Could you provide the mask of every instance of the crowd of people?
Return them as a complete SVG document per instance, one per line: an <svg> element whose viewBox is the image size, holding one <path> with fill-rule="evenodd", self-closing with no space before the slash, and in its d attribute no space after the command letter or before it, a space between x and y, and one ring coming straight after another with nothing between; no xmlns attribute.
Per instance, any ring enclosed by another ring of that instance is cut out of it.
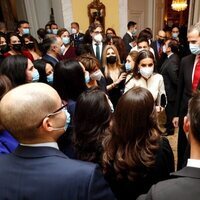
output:
<svg viewBox="0 0 200 200"><path fill-rule="evenodd" d="M109 199L127 200L132 199L195 199L200 193L197 186L199 180L200 138L198 127L200 123L200 95L198 91L200 87L200 22L189 28L186 36L177 25L170 29L158 31L155 37L149 27L139 31L136 22L129 21L124 36L120 37L113 28L108 27L105 31L98 21L90 25L85 33L81 33L78 22L71 22L71 30L58 26L55 22L47 23L44 28L39 28L37 32L39 41L31 35L29 21L18 21L16 32L8 32L0 27L0 174L0 199ZM173 135L176 127L179 127L178 140L178 164L175 168L174 157L169 141L166 136ZM158 120L160 112L166 115L165 127L160 127Z"/></svg>

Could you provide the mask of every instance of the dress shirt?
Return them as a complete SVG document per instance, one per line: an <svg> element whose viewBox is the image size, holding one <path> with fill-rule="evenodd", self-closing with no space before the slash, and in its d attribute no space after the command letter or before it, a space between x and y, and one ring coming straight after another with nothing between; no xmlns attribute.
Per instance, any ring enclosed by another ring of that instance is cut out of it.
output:
<svg viewBox="0 0 200 200"><path fill-rule="evenodd" d="M191 167L200 168L200 160L194 159L188 159L187 166L187 167Z"/></svg>
<svg viewBox="0 0 200 200"><path fill-rule="evenodd" d="M55 142L45 142L47 143L43 143L31 144L25 144L21 143L19 144L23 146L34 147L51 147L55 148L59 150L58 144Z"/></svg>
<svg viewBox="0 0 200 200"><path fill-rule="evenodd" d="M198 59L200 59L200 54L196 55L193 69L192 76L192 81L193 83L194 74L197 62L198 62Z"/></svg>
<svg viewBox="0 0 200 200"><path fill-rule="evenodd" d="M99 50L100 54L100 58L102 58L102 52L103 44L102 42L98 43L99 47L100 52ZM94 41L92 41L92 46L96 57L96 42Z"/></svg>

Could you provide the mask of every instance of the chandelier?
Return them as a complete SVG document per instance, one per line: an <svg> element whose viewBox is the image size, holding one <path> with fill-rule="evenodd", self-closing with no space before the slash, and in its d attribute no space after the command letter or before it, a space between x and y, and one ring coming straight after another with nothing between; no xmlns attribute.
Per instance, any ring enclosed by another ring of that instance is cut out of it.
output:
<svg viewBox="0 0 200 200"><path fill-rule="evenodd" d="M188 4L187 6L187 0L172 0L172 4L171 5L172 9L179 12L179 11L183 11L187 8Z"/></svg>

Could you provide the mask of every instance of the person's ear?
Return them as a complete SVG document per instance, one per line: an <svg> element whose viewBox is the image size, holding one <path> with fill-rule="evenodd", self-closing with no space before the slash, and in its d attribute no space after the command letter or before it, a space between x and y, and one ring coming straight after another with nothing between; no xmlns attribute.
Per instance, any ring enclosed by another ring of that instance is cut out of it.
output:
<svg viewBox="0 0 200 200"><path fill-rule="evenodd" d="M42 125L44 129L44 130L48 131L52 131L53 130L52 123L49 117L45 117L43 120Z"/></svg>
<svg viewBox="0 0 200 200"><path fill-rule="evenodd" d="M184 120L183 129L185 133L187 138L188 138L190 127L190 122L188 117L186 116L185 115Z"/></svg>

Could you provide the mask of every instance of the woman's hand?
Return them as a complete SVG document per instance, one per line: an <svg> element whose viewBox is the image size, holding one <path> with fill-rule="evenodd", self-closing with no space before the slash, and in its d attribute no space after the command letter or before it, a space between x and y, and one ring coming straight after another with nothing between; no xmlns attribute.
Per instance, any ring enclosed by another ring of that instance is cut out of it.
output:
<svg viewBox="0 0 200 200"><path fill-rule="evenodd" d="M126 78L127 74L128 73L125 72L121 73L119 77L115 82L115 84L119 84L120 82Z"/></svg>

